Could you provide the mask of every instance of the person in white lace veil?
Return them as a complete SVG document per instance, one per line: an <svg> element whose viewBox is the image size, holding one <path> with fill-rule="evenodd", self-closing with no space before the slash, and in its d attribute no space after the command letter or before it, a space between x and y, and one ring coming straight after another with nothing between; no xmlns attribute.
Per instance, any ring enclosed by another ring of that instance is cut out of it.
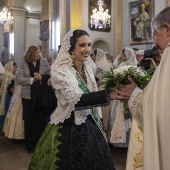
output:
<svg viewBox="0 0 170 170"><path fill-rule="evenodd" d="M111 68L107 60L106 53L102 50L98 48L96 50L96 54L94 54L95 56L96 72L95 77L97 77L99 80L100 82L103 78L103 72L108 71L111 69Z"/></svg>
<svg viewBox="0 0 170 170"><path fill-rule="evenodd" d="M128 47L126 47L122 50L121 57L121 61L120 65L117 66L120 67L126 65L130 65L137 66L137 62L136 57L134 50Z"/></svg>
<svg viewBox="0 0 170 170"><path fill-rule="evenodd" d="M51 116L51 120L42 135L37 145L30 163L28 170L34 170L38 169L45 170L49 169L53 170L58 169L78 169L85 170L89 169L94 170L98 169L103 170L109 169L114 170L115 169L114 164L107 145L104 135L102 124L100 120L101 118L101 110L100 106L104 106L109 104L107 95L111 99L115 99L115 90L108 93L104 90L98 92L97 86L91 66L87 61L91 51L91 41L87 32L83 30L75 29L77 30L70 30L66 35L61 43L61 47L54 64L52 65L51 74L51 83L54 88L57 99L57 107Z"/></svg>
<svg viewBox="0 0 170 170"><path fill-rule="evenodd" d="M151 80L144 90L140 90L132 79L129 79L131 83L128 85L120 85L119 87L118 98L124 99L122 95L126 95L128 93L132 93L132 94L129 100L129 107L133 115L129 146L128 147L128 154L126 164L126 170L130 170L134 169L139 170L166 170L170 169L169 165L170 149L169 145L170 143L170 133L169 135L170 127L170 103L169 105L170 97L170 66L169 68L170 59L170 7L167 7L164 9L154 17L151 23L153 37L155 45L159 47L163 53L161 61L154 73Z"/></svg>
<svg viewBox="0 0 170 170"><path fill-rule="evenodd" d="M24 139L24 126L23 113L22 100L20 95L21 91L21 85L17 85L15 81L15 83L13 95L11 99L9 107L7 112L6 117L3 128L4 136L10 139Z"/></svg>
<svg viewBox="0 0 170 170"><path fill-rule="evenodd" d="M121 54L118 55L114 61L113 66L115 69L124 65L132 65L137 66L137 62L135 52L134 50L128 47L126 47L122 50Z"/></svg>
<svg viewBox="0 0 170 170"><path fill-rule="evenodd" d="M122 101L118 100L113 100L111 104L111 110L108 122L107 133L108 138L109 142L115 146L116 147L128 147L129 136L131 125L131 120L129 119L125 119L124 116L124 104ZM122 51L121 55L118 58L119 64L117 64L117 68L127 65L137 66L137 62L134 50L128 47L125 47ZM115 64L114 65L115 67Z"/></svg>

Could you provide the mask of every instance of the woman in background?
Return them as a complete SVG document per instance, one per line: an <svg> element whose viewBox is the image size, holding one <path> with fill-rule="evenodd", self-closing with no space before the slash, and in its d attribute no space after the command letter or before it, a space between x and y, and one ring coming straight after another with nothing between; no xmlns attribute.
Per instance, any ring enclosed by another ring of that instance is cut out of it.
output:
<svg viewBox="0 0 170 170"><path fill-rule="evenodd" d="M23 110L24 127L25 137L25 145L28 152L33 152L38 141L46 125L46 115L43 110L41 106L41 98L46 96L42 96L42 83L43 85L46 80L44 80L43 75L45 75L49 74L50 68L49 70L49 65L46 59L42 58L42 56L39 47L35 45L32 45L28 47L28 48L25 52L24 57L17 72L16 80L18 85L21 85L21 94Z"/></svg>
<svg viewBox="0 0 170 170"><path fill-rule="evenodd" d="M99 80L100 82L103 78L103 74L105 71L109 71L111 68L108 61L107 60L106 53L102 50L98 48L95 50L94 51L96 68L96 72L95 77L97 77Z"/></svg>
<svg viewBox="0 0 170 170"><path fill-rule="evenodd" d="M21 95L21 85L17 85L16 82L15 82L13 95L11 99L9 107L7 112L6 117L3 128L3 132L5 133L5 137L7 137L11 139L24 139L24 126L23 115L23 111Z"/></svg>
<svg viewBox="0 0 170 170"><path fill-rule="evenodd" d="M9 107L10 101L13 94L14 87L14 83L16 71L16 63L12 62L7 63L4 67L5 71L5 74L3 76L1 85L0 90L0 97L1 95L0 104L0 122L2 126L3 126L5 119L7 111Z"/></svg>
<svg viewBox="0 0 170 170"><path fill-rule="evenodd" d="M108 141L112 144L117 147L128 147L129 135L130 130L131 126L131 120L129 119L125 119L124 116L124 102L119 100L113 100L111 104L111 109L110 118L109 116L107 131ZM119 57L120 62L117 68L127 65L137 66L137 62L134 50L128 47L125 47L122 51L121 55Z"/></svg>

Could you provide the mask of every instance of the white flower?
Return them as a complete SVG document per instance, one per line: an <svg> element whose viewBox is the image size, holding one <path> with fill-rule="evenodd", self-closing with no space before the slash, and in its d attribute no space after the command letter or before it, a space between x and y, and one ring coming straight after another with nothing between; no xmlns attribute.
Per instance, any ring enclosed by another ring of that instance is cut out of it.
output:
<svg viewBox="0 0 170 170"><path fill-rule="evenodd" d="M126 66L122 66L116 69L114 69L114 78L117 79L120 77L124 77L128 75L133 75L135 77L140 77L138 78L143 77L147 74L145 72L139 68L135 66L128 65Z"/></svg>

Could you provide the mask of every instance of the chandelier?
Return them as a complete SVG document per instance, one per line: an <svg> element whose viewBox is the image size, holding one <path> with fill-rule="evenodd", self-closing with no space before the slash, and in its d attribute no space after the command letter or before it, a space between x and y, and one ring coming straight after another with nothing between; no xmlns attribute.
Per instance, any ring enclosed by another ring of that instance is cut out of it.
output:
<svg viewBox="0 0 170 170"><path fill-rule="evenodd" d="M10 11L8 11L8 10L5 6L0 13L0 24L4 25L3 24L5 25L10 24L14 23L13 22L13 18L14 20L13 16L12 16Z"/></svg>
<svg viewBox="0 0 170 170"><path fill-rule="evenodd" d="M111 21L110 20L111 16L109 14L108 16L108 11L109 11L107 8L105 12L103 8L102 9L103 3L103 1L102 0L98 0L97 4L99 7L98 11L96 8L92 11L92 13L90 22L91 24L91 28L92 28L94 24L95 28L100 28L98 29L106 28L107 23L110 28L110 26Z"/></svg>

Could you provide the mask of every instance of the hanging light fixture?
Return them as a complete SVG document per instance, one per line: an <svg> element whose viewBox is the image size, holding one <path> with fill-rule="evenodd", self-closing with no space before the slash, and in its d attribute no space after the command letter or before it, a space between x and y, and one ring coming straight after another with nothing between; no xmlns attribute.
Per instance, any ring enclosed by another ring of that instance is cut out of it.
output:
<svg viewBox="0 0 170 170"><path fill-rule="evenodd" d="M103 8L102 5L103 7L103 2L102 0L98 0L97 4L99 7L98 11L96 8L92 11L92 13L90 22L91 24L91 29L94 25L95 28L103 29L101 28L106 28L106 24L107 25L110 27L111 20L110 22L111 17L108 13L109 10L107 8L105 12Z"/></svg>
<svg viewBox="0 0 170 170"><path fill-rule="evenodd" d="M10 11L8 11L8 10L5 6L0 13L0 24L4 25L2 24L6 25L7 24L12 24L13 22L14 17L12 16Z"/></svg>

